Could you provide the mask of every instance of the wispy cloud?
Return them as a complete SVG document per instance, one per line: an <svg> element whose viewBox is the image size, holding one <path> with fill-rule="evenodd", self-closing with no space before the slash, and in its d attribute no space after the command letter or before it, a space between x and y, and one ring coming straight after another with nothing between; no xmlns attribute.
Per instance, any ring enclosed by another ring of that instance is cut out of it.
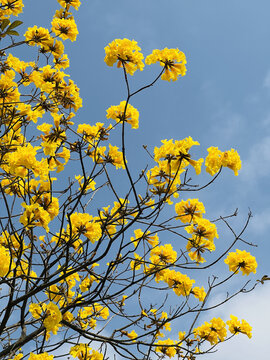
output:
<svg viewBox="0 0 270 360"><path fill-rule="evenodd" d="M236 336L228 342L222 343L218 346L219 350L215 353L200 357L201 360L236 360L243 359L247 360L260 359L265 359L268 352L269 335L268 334L268 326L270 319L269 305L270 291L270 286L266 284L259 289L255 289L251 294L244 294L240 297L235 298L234 300L220 308L217 309L208 314L209 318L216 317L220 317L223 319L229 319L231 314L237 316L240 320L244 319L249 322L253 329L252 331L253 335L250 340L246 335L240 334Z"/></svg>
<svg viewBox="0 0 270 360"><path fill-rule="evenodd" d="M219 147L224 146L224 147L233 146L238 143L239 135L242 131L245 124L245 119L241 114L232 111L225 107L213 116L212 125L211 131L215 140L219 146Z"/></svg>
<svg viewBox="0 0 270 360"><path fill-rule="evenodd" d="M254 214L253 216L249 226L249 230L250 230L258 236L260 236L264 234L266 235L267 233L267 231L270 227L270 208L267 208L262 211L262 212Z"/></svg>
<svg viewBox="0 0 270 360"><path fill-rule="evenodd" d="M243 168L239 175L242 180L252 183L260 178L268 176L270 173L270 136L265 136L267 137L262 138L260 142L255 143L250 149L248 158L243 162Z"/></svg>

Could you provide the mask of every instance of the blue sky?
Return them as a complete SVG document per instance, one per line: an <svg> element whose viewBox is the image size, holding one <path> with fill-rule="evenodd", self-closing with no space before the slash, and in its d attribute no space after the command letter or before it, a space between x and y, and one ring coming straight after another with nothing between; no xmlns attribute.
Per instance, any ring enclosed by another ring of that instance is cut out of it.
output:
<svg viewBox="0 0 270 360"><path fill-rule="evenodd" d="M109 106L119 104L126 96L122 72L115 68L108 68L104 62L104 47L115 38L127 38L136 40L146 57L153 49L178 48L185 53L187 58L187 75L173 84L163 81L135 97L131 102L140 112L140 128L128 137L128 159L133 169L142 169L147 163L142 145L147 144L150 150L159 145L161 139L181 139L190 135L202 145L195 151L197 157L205 157L208 146L217 146L223 151L233 148L237 149L242 159L242 170L237 178L226 168L215 184L200 195L206 206L209 216L213 218L230 213L239 207L239 223L243 222L249 208L254 214L245 239L260 246L249 250L257 257L259 266L256 278L260 278L265 274L270 275L269 256L270 197L269 192L270 158L270 27L269 19L270 1L234 0L219 1L215 0L195 1L172 0L168 2L157 0L135 1L113 0L82 0L82 4L75 16L80 35L75 43L64 43L71 62L69 73L81 90L84 106L78 113L78 122L94 123L98 121L106 123L106 110ZM270 319L268 301L270 294L269 283L262 288L222 309L225 315L234 311L248 320L254 326L254 338L250 340L239 338L230 343L224 344L222 350L206 359L225 360L229 354L231 360L239 360L239 353L247 360L265 356L267 341L264 334ZM58 4L56 0L25 0L22 29L35 25L49 27L51 19ZM150 82L160 69L156 66L146 67L142 73L137 72L130 80L133 89ZM206 175L200 178L202 183L210 178ZM27 47L24 55L27 57Z"/></svg>

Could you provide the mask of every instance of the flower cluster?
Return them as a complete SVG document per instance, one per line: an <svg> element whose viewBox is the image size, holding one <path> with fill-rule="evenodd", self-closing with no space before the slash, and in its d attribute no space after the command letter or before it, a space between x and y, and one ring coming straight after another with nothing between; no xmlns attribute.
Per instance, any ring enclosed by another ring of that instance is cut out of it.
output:
<svg viewBox="0 0 270 360"><path fill-rule="evenodd" d="M203 203L201 202L197 199L189 199L185 201L183 200L175 205L175 210L178 216L175 218L178 219L184 223L192 223L190 222L196 223L198 219L202 218L202 214L205 213L205 209Z"/></svg>
<svg viewBox="0 0 270 360"><path fill-rule="evenodd" d="M201 165L204 159L194 160L191 158L190 151L191 147L195 145L200 145L190 137L180 140L162 140L163 145L160 147L155 147L154 152L154 160L159 164L148 171L147 175L149 184L154 187L149 190L154 194L159 195L165 194L170 204L169 195L173 194L175 197L179 197L177 192L180 184L181 184L180 175L184 172L186 167L190 165L195 169L196 174L200 174L201 170Z"/></svg>
<svg viewBox="0 0 270 360"><path fill-rule="evenodd" d="M6 19L8 19L11 15L16 16L18 16L23 10L24 5L22 0L1 0L0 17L1 20Z"/></svg>
<svg viewBox="0 0 270 360"><path fill-rule="evenodd" d="M185 54L177 49L170 49L166 48L162 50L153 50L152 54L147 56L144 62L149 65L154 63L159 62L160 64L165 70L160 79L169 81L171 80L176 81L179 76L184 76L186 73L186 59Z"/></svg>
<svg viewBox="0 0 270 360"><path fill-rule="evenodd" d="M125 67L127 73L131 74L132 76L137 69L143 70L144 66L143 59L143 54L139 51L142 49L138 46L136 41L127 39L116 39L105 47L105 51L106 55L104 61L109 66L113 66L117 61L117 67Z"/></svg>
<svg viewBox="0 0 270 360"><path fill-rule="evenodd" d="M226 322L229 328L229 331L233 334L237 335L237 334L241 333L246 334L250 339L252 336L252 332L251 334L252 328L243 318L241 322L240 322L236 316L232 315L230 315L231 320L229 320Z"/></svg>
<svg viewBox="0 0 270 360"><path fill-rule="evenodd" d="M216 225L206 219L201 218L197 218L195 222L184 229L190 234L193 236L189 240L186 247L189 252L189 256L191 260L195 260L198 263L206 261L202 256L206 249L211 252L215 250L214 239L219 237L217 232Z"/></svg>
<svg viewBox="0 0 270 360"><path fill-rule="evenodd" d="M105 116L109 119L112 119L118 122L122 122L124 121L130 124L131 124L132 128L137 129L139 125L139 114L138 110L129 104L126 103L126 101L122 101L119 105L115 106L111 106L107 111L107 116Z"/></svg>
<svg viewBox="0 0 270 360"><path fill-rule="evenodd" d="M230 252L227 257L224 261L229 267L229 270L238 273L239 268L242 272L242 275L249 275L251 272L256 273L257 263L255 257L253 256L249 253L244 250L242 251L238 249L237 248L235 252Z"/></svg>
<svg viewBox="0 0 270 360"><path fill-rule="evenodd" d="M194 331L195 338L199 339L203 339L209 341L211 345L217 344L220 341L224 341L227 335L226 325L224 321L220 318L214 318L209 322L205 322L204 324L199 327L195 328Z"/></svg>
<svg viewBox="0 0 270 360"><path fill-rule="evenodd" d="M228 151L223 152L221 151L216 147L211 147L207 149L208 151L208 155L205 160L206 171L211 175L214 175L220 170L221 166L231 168L229 169L233 170L235 175L238 176L238 172L241 168L241 162L240 157L236 150L232 149Z"/></svg>
<svg viewBox="0 0 270 360"><path fill-rule="evenodd" d="M62 315L57 305L51 302L50 303L41 305L34 303L30 304L29 309L30 312L35 319L42 319L45 327L49 334L50 330L55 336L61 326L61 324L60 323L62 319Z"/></svg>

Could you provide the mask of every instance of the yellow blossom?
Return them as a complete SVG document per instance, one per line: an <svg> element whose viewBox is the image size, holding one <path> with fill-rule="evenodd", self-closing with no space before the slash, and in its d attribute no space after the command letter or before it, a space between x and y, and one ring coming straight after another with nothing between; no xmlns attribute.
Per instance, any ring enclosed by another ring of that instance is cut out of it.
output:
<svg viewBox="0 0 270 360"><path fill-rule="evenodd" d="M73 6L77 11L78 9L81 4L82 3L78 0L57 0L62 7L69 9L70 6Z"/></svg>
<svg viewBox="0 0 270 360"><path fill-rule="evenodd" d="M169 287L173 289L173 290L178 296L182 295L183 296L187 296L190 294L192 287L195 282L195 280L191 279L186 275L174 270L171 270L167 269L164 276L163 280L167 283Z"/></svg>
<svg viewBox="0 0 270 360"><path fill-rule="evenodd" d="M106 117L109 119L112 119L118 122L120 122L124 121L130 124L132 124L131 125L133 129L137 129L139 125L139 114L138 110L131 105L129 104L126 105L126 101L122 101L119 105L115 106L111 106L111 107L107 109L107 113Z"/></svg>
<svg viewBox="0 0 270 360"><path fill-rule="evenodd" d="M230 252L227 257L224 261L229 267L229 270L238 273L239 268L242 272L242 275L249 275L251 272L256 273L257 264L256 259L256 258L249 253L244 250L242 251L238 249L237 248L235 252Z"/></svg>
<svg viewBox="0 0 270 360"><path fill-rule="evenodd" d="M93 243L96 241L100 238L102 233L101 229L100 224L95 221L94 217L86 213L80 213L74 212L76 213L71 214L70 219L71 227L72 234L80 236L82 234L85 236ZM69 231L69 227L70 225L68 225L67 232Z"/></svg>
<svg viewBox="0 0 270 360"><path fill-rule="evenodd" d="M174 251L171 244L166 244L163 246L158 246L152 249L150 253L150 261L154 264L160 265L164 265L175 262L177 258L177 254L176 251Z"/></svg>
<svg viewBox="0 0 270 360"><path fill-rule="evenodd" d="M121 151L118 151L118 147L116 146L112 146L110 143L109 145L109 149L108 153L105 157L105 160L109 163L113 164L116 168L117 169L121 168L125 169L125 163L124 165L123 155Z"/></svg>
<svg viewBox="0 0 270 360"><path fill-rule="evenodd" d="M229 327L229 331L233 334L237 334L241 333L246 334L250 339L252 336L252 332L251 334L252 328L243 318L241 322L240 322L236 316L232 315L230 315L231 320L229 320L226 322Z"/></svg>
<svg viewBox="0 0 270 360"><path fill-rule="evenodd" d="M176 348L172 345L174 345L177 343L169 338L166 340L159 340L156 344L155 342L156 348L156 352L160 352L165 355L166 355L171 358L172 356L173 358L176 354Z"/></svg>
<svg viewBox="0 0 270 360"><path fill-rule="evenodd" d="M205 213L205 209L203 203L198 201L198 199L189 199L185 201L183 200L175 205L175 210L178 216L175 218L181 220L183 223L192 222L196 223L197 218L201 218L203 213Z"/></svg>
<svg viewBox="0 0 270 360"><path fill-rule="evenodd" d="M162 50L157 49L153 50L152 54L147 56L144 62L148 65L158 62L163 66L165 70L160 79L169 81L171 80L176 81L180 75L183 76L186 74L186 59L185 54L177 49L170 49L166 48Z"/></svg>
<svg viewBox="0 0 270 360"><path fill-rule="evenodd" d="M135 340L138 336L136 332L133 330L129 333L127 333L127 336L131 339L132 339L134 343L135 341Z"/></svg>
<svg viewBox="0 0 270 360"><path fill-rule="evenodd" d="M38 204L34 204L28 205L24 203L20 204L26 209L20 218L20 222L27 228L31 228L36 226L43 227L48 233L49 229L48 225L51 220L51 216L50 215L43 207Z"/></svg>
<svg viewBox="0 0 270 360"><path fill-rule="evenodd" d="M63 40L70 39L71 41L75 41L78 34L78 30L75 22L74 19L66 19L54 18L52 21L52 30L56 35L57 36L61 37Z"/></svg>
<svg viewBox="0 0 270 360"><path fill-rule="evenodd" d="M29 45L34 46L35 44L40 45L46 45L47 42L52 39L51 38L48 29L40 27L39 28L35 25L34 27L28 29L24 35L25 36L25 40L27 41Z"/></svg>
<svg viewBox="0 0 270 360"><path fill-rule="evenodd" d="M0 276L2 277L6 276L11 268L11 259L10 255L9 250L4 247L5 246L0 245Z"/></svg>
<svg viewBox="0 0 270 360"><path fill-rule="evenodd" d="M29 310L32 315L35 319L40 319L42 315L42 309L40 305L35 303L31 303L29 306Z"/></svg>
<svg viewBox="0 0 270 360"><path fill-rule="evenodd" d="M192 239L198 240L199 239L206 239L210 241L213 241L214 239L219 237L217 232L216 225L208 220L206 219L199 218L196 220L196 224L188 225L190 226L185 227L185 229L188 233L192 235Z"/></svg>
<svg viewBox="0 0 270 360"><path fill-rule="evenodd" d="M51 302L48 305L44 306L45 314L45 318L43 322L44 325L47 331L52 331L56 336L59 327L61 326L60 323L62 319L62 315L57 305Z"/></svg>
<svg viewBox="0 0 270 360"><path fill-rule="evenodd" d="M200 301L204 301L206 294L205 289L204 291L204 287L198 288L200 287L194 287L191 292L192 292L196 299L197 297L199 300Z"/></svg>
<svg viewBox="0 0 270 360"><path fill-rule="evenodd" d="M132 76L137 69L143 70L144 66L143 59L143 54L139 51L142 49L138 46L136 41L127 39L116 39L105 47L105 51L106 55L104 61L109 66L113 66L113 64L117 62L117 68L125 66L126 72Z"/></svg>
<svg viewBox="0 0 270 360"><path fill-rule="evenodd" d="M208 153L208 155L205 160L206 171L211 175L214 175L220 170L221 166L226 167L227 167L233 170L235 175L237 176L238 172L241 168L241 162L240 157L236 150L232 149L228 151L223 152L221 151L216 147L211 147L207 149Z"/></svg>
<svg viewBox="0 0 270 360"><path fill-rule="evenodd" d="M22 0L1 0L0 18L3 19L3 18L7 18L11 15L16 16L23 11L24 4L23 4Z"/></svg>
<svg viewBox="0 0 270 360"><path fill-rule="evenodd" d="M224 321L220 318L213 318L210 323L206 322L202 325L201 326L194 329L194 334L196 339L202 339L209 341L211 345L217 344L220 341L224 341L227 334L227 331L225 325L226 325Z"/></svg>
<svg viewBox="0 0 270 360"><path fill-rule="evenodd" d="M130 262L130 266L132 270L139 270L142 264L144 263L143 258L138 255L139 254L134 253L134 256L135 260L133 260Z"/></svg>

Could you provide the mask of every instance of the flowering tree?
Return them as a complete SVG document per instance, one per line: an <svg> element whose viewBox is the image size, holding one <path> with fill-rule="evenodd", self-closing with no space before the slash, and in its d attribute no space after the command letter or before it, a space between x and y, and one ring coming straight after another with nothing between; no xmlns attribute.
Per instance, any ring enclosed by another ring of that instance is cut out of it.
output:
<svg viewBox="0 0 270 360"><path fill-rule="evenodd" d="M250 213L240 232L236 234L229 222L236 213L210 221L205 216L206 211L203 203L196 198L185 198L186 193L192 193L208 186L220 175L222 168L229 168L236 176L241 167L240 157L234 149L223 152L216 147L209 147L205 161L206 171L212 176L207 184L196 187L188 175L188 171L199 176L204 159L195 160L192 154L193 146L200 144L191 138L172 140L162 140L152 153L145 147L148 165L134 177L126 156L126 133L139 127L139 111L129 104L133 97L160 80L175 81L186 73L186 56L177 49L155 50L145 58L145 65L160 63L160 72L152 82L131 93L129 76L144 68L144 57L136 40L116 39L105 47L105 63L109 66L117 66L124 76L127 93L126 99L108 109L104 123L80 123L74 114L82 105L78 87L64 71L70 65L64 50L63 40L75 41L78 33L72 10L80 8L80 0L58 0L61 8L55 12L50 29L35 26L28 28L21 41L16 42L17 30L22 22L11 18L22 12L23 0L0 0L1 73L0 84L1 114L1 153L0 194L1 198L0 235L0 266L1 300L0 319L1 359L50 360L54 358L66 359L68 355L81 360L99 360L108 358L112 352L126 359L143 359L171 357L194 359L213 350L219 343L241 333L251 338L251 325L232 314L230 319L213 318L202 324L199 315L223 304L239 293L253 290L258 282L248 287L246 283L217 303L209 303L217 288L228 291L229 281L239 273L246 275L256 272L257 263L254 257L243 248L249 245L242 237L250 219ZM219 223L224 224L232 238L222 253L214 255ZM38 49L37 55L32 62L26 62L12 55L12 49L22 45ZM117 146L109 143L110 135L119 131L121 142ZM126 177L126 188L119 189L115 175ZM96 200L98 194L108 188L111 197ZM203 269L208 278L203 287L199 275ZM163 242L169 238L174 239L174 245ZM168 208L172 208L175 215L168 217Z"/></svg>

